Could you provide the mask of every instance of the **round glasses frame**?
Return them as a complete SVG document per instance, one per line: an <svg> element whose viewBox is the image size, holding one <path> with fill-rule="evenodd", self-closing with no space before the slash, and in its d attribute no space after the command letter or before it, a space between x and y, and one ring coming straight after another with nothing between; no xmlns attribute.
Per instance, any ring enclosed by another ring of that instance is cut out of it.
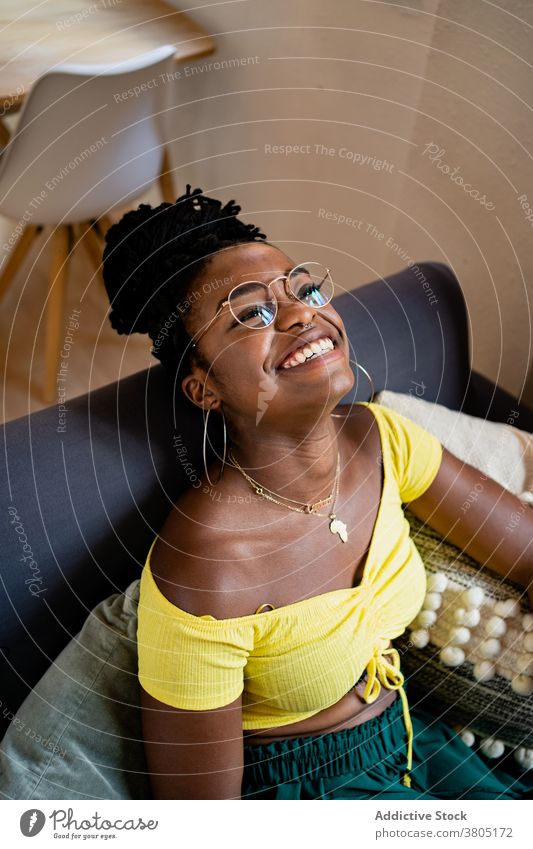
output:
<svg viewBox="0 0 533 849"><path fill-rule="evenodd" d="M333 296L333 291L334 285L330 273L330 268L314 261L299 263L287 274L281 275L267 283L266 282L252 279L241 282L231 289L225 301L220 305L215 314L205 327L192 341L191 345L194 349L207 332L226 306L229 306L232 314L237 321L249 330L262 330L269 326L275 321L278 311L278 298L274 295L275 310L270 321L259 327L255 327L244 324L233 311L231 307L231 298L234 292L242 287L252 284L258 284L270 289L273 284L283 279L285 292L288 298L308 306L307 303L296 296L290 287L289 278L293 272L304 267L319 265L324 269L331 285L331 294L327 301L323 304L316 304L312 305L316 309L320 309L330 303Z"/></svg>

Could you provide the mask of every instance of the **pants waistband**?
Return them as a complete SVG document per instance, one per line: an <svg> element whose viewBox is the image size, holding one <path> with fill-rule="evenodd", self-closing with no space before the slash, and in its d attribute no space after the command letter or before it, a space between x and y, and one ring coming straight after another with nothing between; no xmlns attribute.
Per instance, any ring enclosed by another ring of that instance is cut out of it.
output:
<svg viewBox="0 0 533 849"><path fill-rule="evenodd" d="M328 733L324 735L305 736L274 741L270 743L244 745L244 781L247 785L262 786L272 786L287 781L313 777L318 771L322 777L331 777L367 769L392 754L397 754L399 771L404 764L406 731L402 711L402 699L398 697L379 715L355 727Z"/></svg>

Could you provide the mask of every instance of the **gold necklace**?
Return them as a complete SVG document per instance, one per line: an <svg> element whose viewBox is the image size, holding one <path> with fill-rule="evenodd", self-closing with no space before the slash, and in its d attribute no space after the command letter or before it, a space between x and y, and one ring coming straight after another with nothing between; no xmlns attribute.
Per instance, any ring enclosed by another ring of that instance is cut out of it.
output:
<svg viewBox="0 0 533 849"><path fill-rule="evenodd" d="M247 474L237 461L230 448L228 456L232 463L255 489L257 494L267 498L266 492L273 496L277 496L285 501L290 501L294 504L300 505L300 507L296 508L275 500L274 502L293 510L297 512L314 513L318 516L317 510L331 501L338 493L338 482L340 467L340 456L337 457L337 465L333 491L329 496L314 503L308 504L300 502L270 490Z"/></svg>
<svg viewBox="0 0 533 849"><path fill-rule="evenodd" d="M337 534L343 543L347 542L348 536L346 524L338 518L334 510L335 504L339 494L340 478L340 453L337 454L337 465L333 492L326 498L312 504L305 504L275 493L263 486L248 475L234 457L231 448L228 452L228 459L245 478L255 491L257 495L292 511L320 516L329 516L329 529L332 534ZM332 511L328 514L317 512L319 508L329 503L333 498ZM301 506L295 507L277 500L283 498Z"/></svg>

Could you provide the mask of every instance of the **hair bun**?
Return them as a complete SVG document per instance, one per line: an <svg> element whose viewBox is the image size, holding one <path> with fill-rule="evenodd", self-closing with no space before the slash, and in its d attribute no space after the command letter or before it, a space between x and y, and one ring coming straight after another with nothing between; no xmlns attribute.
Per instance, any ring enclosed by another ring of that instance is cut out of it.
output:
<svg viewBox="0 0 533 849"><path fill-rule="evenodd" d="M222 247L266 238L259 228L241 221L236 217L241 208L233 199L224 206L219 200L205 196L202 189L187 184L185 193L173 203L163 203L155 208L144 202L134 210L129 211L106 231L103 259L103 277L111 308L109 317L112 326L119 334L148 333L154 340L187 292L192 282L210 260L214 253Z"/></svg>

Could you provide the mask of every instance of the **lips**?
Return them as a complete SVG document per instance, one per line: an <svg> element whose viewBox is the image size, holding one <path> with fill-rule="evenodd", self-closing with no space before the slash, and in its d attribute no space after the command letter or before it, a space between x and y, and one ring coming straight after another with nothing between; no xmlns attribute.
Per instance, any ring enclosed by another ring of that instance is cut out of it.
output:
<svg viewBox="0 0 533 849"><path fill-rule="evenodd" d="M280 368L286 369L293 368L310 360L318 358L335 349L334 342L328 337L323 337L315 341L306 344L298 349L284 360Z"/></svg>
<svg viewBox="0 0 533 849"><path fill-rule="evenodd" d="M331 335L328 331L321 330L317 328L314 331L300 335L285 353L275 367L280 370L283 369L294 368L312 359L316 359L332 351L335 347L335 343Z"/></svg>

